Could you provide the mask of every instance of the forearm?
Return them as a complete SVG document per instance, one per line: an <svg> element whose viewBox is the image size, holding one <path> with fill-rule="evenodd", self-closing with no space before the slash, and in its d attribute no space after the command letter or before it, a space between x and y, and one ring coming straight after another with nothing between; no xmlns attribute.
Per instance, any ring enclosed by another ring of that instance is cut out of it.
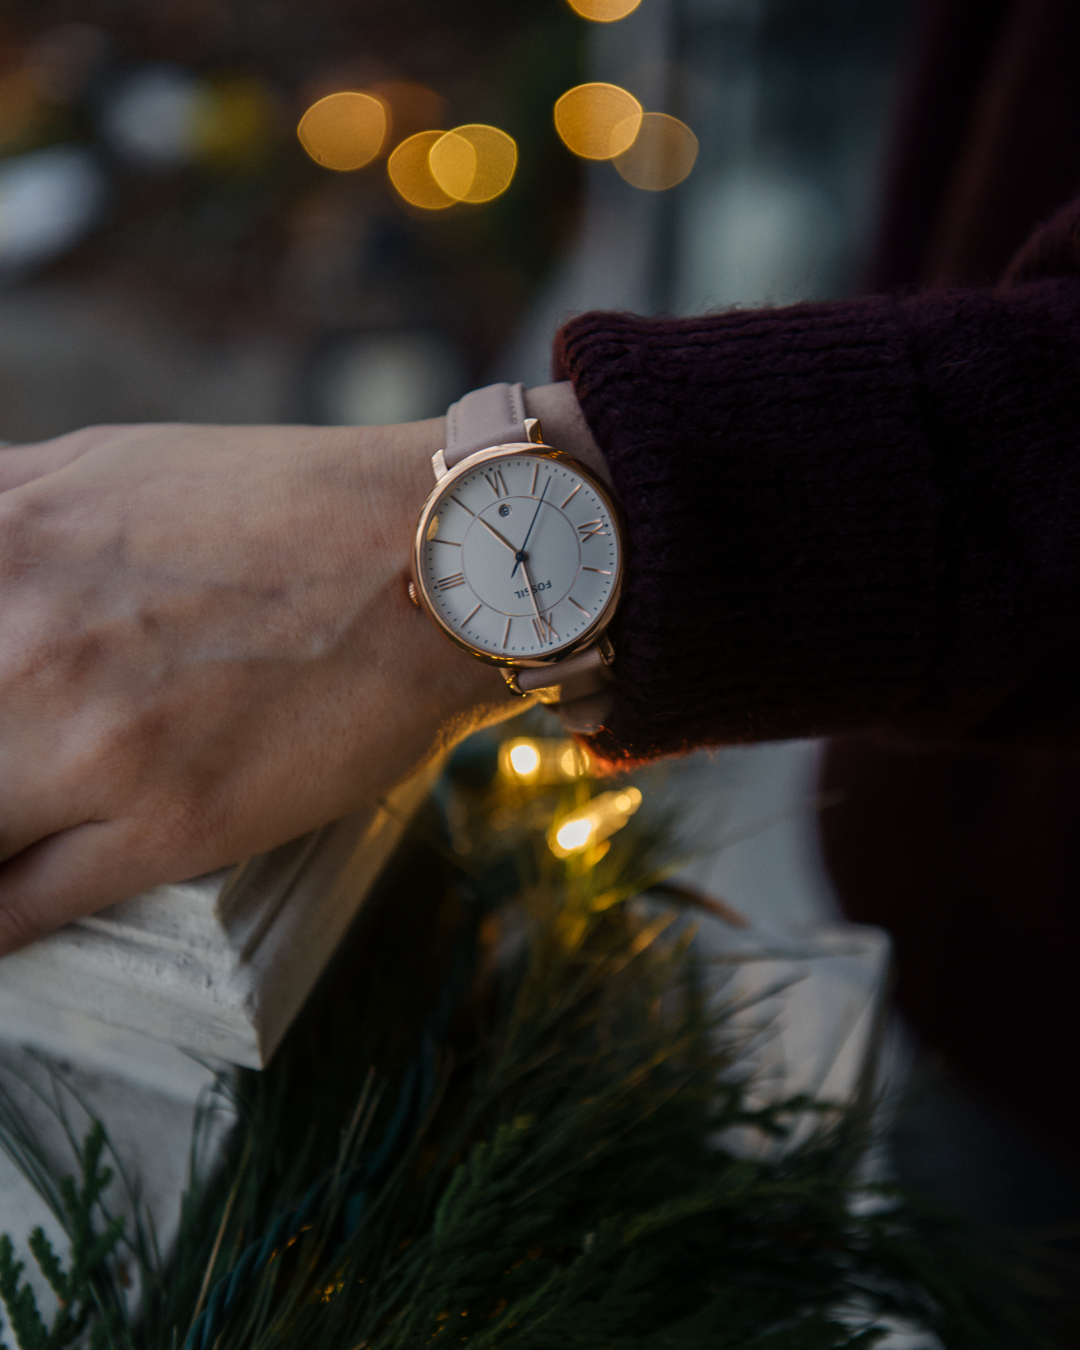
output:
<svg viewBox="0 0 1080 1350"><path fill-rule="evenodd" d="M626 594L616 627L616 696L609 729L595 744L610 757L646 757L698 744L788 737L875 726L921 741L1076 736L1080 679L1080 458L1073 447L1080 418L1080 282L1054 280L1010 292L931 293L900 302L885 298L655 322L622 315L585 315L560 336L557 373L570 378L630 525L630 560Z"/></svg>

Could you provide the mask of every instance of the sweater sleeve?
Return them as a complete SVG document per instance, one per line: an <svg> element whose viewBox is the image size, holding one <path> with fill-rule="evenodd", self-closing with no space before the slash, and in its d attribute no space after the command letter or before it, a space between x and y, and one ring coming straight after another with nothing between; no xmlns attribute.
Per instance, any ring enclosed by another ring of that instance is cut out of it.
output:
<svg viewBox="0 0 1080 1350"><path fill-rule="evenodd" d="M556 339L556 377L570 379L595 438L607 458L629 532L627 586L614 629L616 692L611 715L592 747L608 761L638 760L695 746L879 728L914 743L1080 740L1080 279L1067 276L1029 280L1002 290L950 290L667 320L594 312L570 321Z"/></svg>

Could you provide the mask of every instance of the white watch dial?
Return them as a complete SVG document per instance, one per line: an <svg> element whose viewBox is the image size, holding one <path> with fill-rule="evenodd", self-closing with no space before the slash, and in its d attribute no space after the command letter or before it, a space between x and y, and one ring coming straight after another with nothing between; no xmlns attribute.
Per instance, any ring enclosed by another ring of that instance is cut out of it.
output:
<svg viewBox="0 0 1080 1350"><path fill-rule="evenodd" d="M446 628L461 641L498 659L525 660L548 656L578 642L599 617L615 592L619 570L619 537L609 507L593 485L569 463L539 455L515 453L489 459L448 483L430 510L425 535L419 545L418 574L428 600Z"/></svg>

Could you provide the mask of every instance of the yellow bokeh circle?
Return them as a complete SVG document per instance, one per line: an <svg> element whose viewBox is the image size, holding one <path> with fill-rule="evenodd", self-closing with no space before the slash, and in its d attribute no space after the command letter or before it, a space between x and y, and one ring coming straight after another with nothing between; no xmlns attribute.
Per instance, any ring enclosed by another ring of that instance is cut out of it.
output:
<svg viewBox="0 0 1080 1350"><path fill-rule="evenodd" d="M429 153L429 164L432 175L440 188L455 200L477 204L493 200L506 190L512 180L517 164L517 145L511 137L496 127L483 124L468 124L449 131L434 142Z"/></svg>
<svg viewBox="0 0 1080 1350"><path fill-rule="evenodd" d="M591 83L578 86L564 93L555 104L554 115L557 132L569 149L580 157L595 160L611 159L629 149L633 144L643 115L641 105L633 95L621 87L605 83Z"/></svg>
<svg viewBox="0 0 1080 1350"><path fill-rule="evenodd" d="M606 23L617 21L632 13L640 4L642 0L567 0L571 8L582 17L595 22Z"/></svg>
<svg viewBox="0 0 1080 1350"><path fill-rule="evenodd" d="M356 170L371 162L378 154L387 135L388 123L386 107L379 98L360 92L344 91L329 95L319 100L306 111L297 128L297 135L308 155L323 167L342 172Z"/></svg>
<svg viewBox="0 0 1080 1350"><path fill-rule="evenodd" d="M613 158L614 165L622 177L634 186L645 190L662 191L673 187L685 179L692 170L698 153L698 139L690 128L677 118L661 113L646 113L634 122L631 118L622 129L623 137L633 128L635 134L630 146Z"/></svg>
<svg viewBox="0 0 1080 1350"><path fill-rule="evenodd" d="M445 191L436 180L432 172L430 160L432 147L447 134L441 130L427 130L415 134L399 144L390 156L387 167L390 180L397 191L406 202L423 210L436 211L445 209L460 200Z"/></svg>

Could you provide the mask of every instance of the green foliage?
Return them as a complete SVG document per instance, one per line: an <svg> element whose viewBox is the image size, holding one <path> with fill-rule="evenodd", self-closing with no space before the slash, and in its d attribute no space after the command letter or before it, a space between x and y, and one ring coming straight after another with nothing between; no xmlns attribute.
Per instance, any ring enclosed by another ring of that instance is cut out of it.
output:
<svg viewBox="0 0 1080 1350"><path fill-rule="evenodd" d="M758 1106L732 1002L696 957L688 916L639 896L665 872L664 825L645 820L615 836L609 852L557 862L542 843L548 821L589 789L579 783L564 797L495 785L481 775L459 779L443 816L453 824L451 850L434 811L420 821L321 987L266 1072L242 1075L233 1099L240 1121L218 1174L194 1173L173 1255L163 1267L138 1243L142 1293L140 1316L117 1321L110 1289L72 1305L65 1331L93 1325L101 1343L140 1350L284 1350L418 1350L429 1345L509 1350L862 1350L880 1342L891 1317L937 1333L948 1350L1047 1350L1076 1343L1049 1286L1022 1285L999 1251L896 1191L860 1179L869 1130L865 1101L831 1107L798 1098ZM36 1240L35 1255L55 1289L95 1291L93 1273L109 1261L120 1230L89 1222L104 1182L88 1140L81 1188L70 1191L71 1274ZM3 1295L23 1350L75 1342L42 1339L9 1245L1 1252Z"/></svg>
<svg viewBox="0 0 1080 1350"><path fill-rule="evenodd" d="M102 1225L96 1221L104 1192L112 1180L112 1172L100 1163L107 1139L102 1124L93 1122L82 1146L80 1182L70 1175L59 1180L58 1189L71 1242L72 1255L70 1269L66 1271L43 1230L35 1227L28 1240L30 1251L57 1299L57 1309L50 1324L43 1319L31 1286L23 1280L24 1264L16 1259L10 1237L0 1235L0 1295L20 1350L63 1350L82 1341L90 1321L89 1350L104 1350L115 1343L111 1333L117 1329L120 1313L110 1296L107 1268L123 1235L124 1223L122 1216L108 1218Z"/></svg>

